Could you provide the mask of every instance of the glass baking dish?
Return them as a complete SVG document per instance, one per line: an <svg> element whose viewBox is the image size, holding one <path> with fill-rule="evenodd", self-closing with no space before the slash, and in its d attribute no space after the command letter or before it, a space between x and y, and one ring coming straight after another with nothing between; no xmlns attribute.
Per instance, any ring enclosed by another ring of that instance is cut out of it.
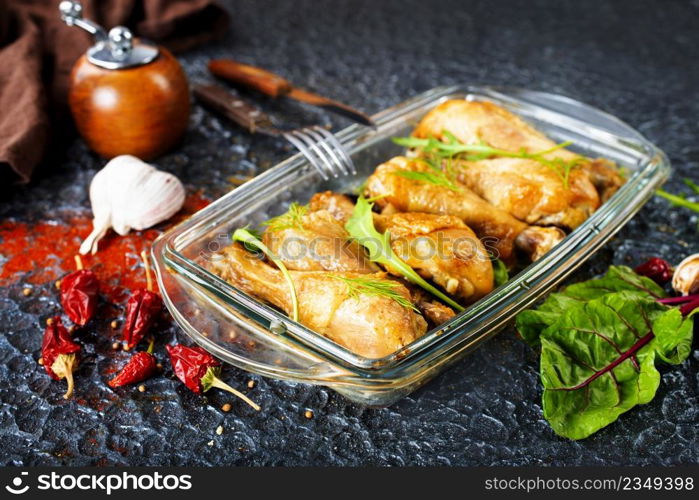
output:
<svg viewBox="0 0 699 500"><path fill-rule="evenodd" d="M189 337L217 357L244 370L276 378L328 386L352 400L368 405L385 406L408 394L478 346L567 277L609 239L638 211L668 176L671 168L665 155L635 130L612 116L566 97L520 89L468 86L438 87L375 115L376 129L353 125L335 135L357 165L358 175L324 181L300 153L234 190L162 235L152 247L160 286L167 308ZM456 98L492 102L509 109L558 142L573 141L572 150L589 157L606 157L627 169L627 182L583 224L545 255L465 311L396 352L382 359L364 359L246 294L206 270L205 263L219 249L229 244L233 229L256 224L285 211L292 200L304 203L316 192L328 189L352 193L379 164L403 151L390 138L408 135L424 114L443 101Z"/></svg>

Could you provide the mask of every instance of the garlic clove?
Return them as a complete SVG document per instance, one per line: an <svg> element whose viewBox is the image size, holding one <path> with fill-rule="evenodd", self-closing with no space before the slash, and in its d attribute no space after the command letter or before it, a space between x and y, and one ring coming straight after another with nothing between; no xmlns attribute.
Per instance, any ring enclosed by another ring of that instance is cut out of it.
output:
<svg viewBox="0 0 699 500"><path fill-rule="evenodd" d="M94 176L90 188L90 198L93 210L93 230L81 245L80 253L96 252L99 241L111 227L120 235L126 235L132 228L139 230L148 228L169 218L182 208L185 197L184 185L174 175L161 171L131 155L121 155L111 160Z"/></svg>
<svg viewBox="0 0 699 500"><path fill-rule="evenodd" d="M153 172L158 172L155 168L139 159L132 156L116 157L123 160L110 170L110 178L113 188L108 195L111 203L112 227L121 236L128 234L132 227L132 220L138 218L140 212L134 211L134 205L142 202L141 198L148 195L142 192L141 188Z"/></svg>
<svg viewBox="0 0 699 500"><path fill-rule="evenodd" d="M90 253L93 255L97 252L98 242L107 232L111 226L109 219L109 216L105 219L99 220L96 218L93 219L93 230L82 243L79 249L79 253L83 255Z"/></svg>
<svg viewBox="0 0 699 500"><path fill-rule="evenodd" d="M111 226L111 203L108 197L104 196L104 192L108 192L110 184L110 178L109 171L106 167L96 173L92 180L89 192L93 215L93 230L87 238L82 243L79 249L79 253L83 255L90 253L95 254L97 250L97 242L104 236Z"/></svg>
<svg viewBox="0 0 699 500"><path fill-rule="evenodd" d="M675 269L672 281L672 286L675 291L684 295L699 293L699 254L693 254L683 260Z"/></svg>
<svg viewBox="0 0 699 500"><path fill-rule="evenodd" d="M180 181L173 174L155 170L139 186L126 213L129 223L133 229L140 230L145 229L171 217L182 208L185 198L185 190Z"/></svg>

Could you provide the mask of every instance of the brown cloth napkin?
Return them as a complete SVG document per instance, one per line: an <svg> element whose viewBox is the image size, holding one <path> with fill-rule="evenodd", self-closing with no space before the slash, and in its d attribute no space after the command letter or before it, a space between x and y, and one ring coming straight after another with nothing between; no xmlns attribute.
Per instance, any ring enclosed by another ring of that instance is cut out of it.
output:
<svg viewBox="0 0 699 500"><path fill-rule="evenodd" d="M58 8L59 0L0 0L0 175L11 170L25 183L47 149L52 121L55 129L66 128L55 122L67 119L65 111L70 71L74 63L92 43L89 35L78 28L66 26L60 19ZM227 12L212 0L82 0L83 15L108 29L117 25L124 25L134 30L137 35L156 41L174 51L181 51L220 37L226 29L229 21Z"/></svg>

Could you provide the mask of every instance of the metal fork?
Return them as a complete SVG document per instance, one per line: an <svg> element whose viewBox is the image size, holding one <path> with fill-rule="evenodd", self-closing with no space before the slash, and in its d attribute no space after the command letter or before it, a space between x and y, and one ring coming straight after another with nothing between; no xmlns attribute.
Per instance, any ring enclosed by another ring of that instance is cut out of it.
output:
<svg viewBox="0 0 699 500"><path fill-rule="evenodd" d="M342 175L358 174L351 158L334 135L324 128L319 126L308 127L287 131L276 127L269 117L261 110L238 95L232 94L224 87L214 84L199 84L194 86L194 94L202 103L253 133L261 133L273 136L282 136L300 151L316 169L325 181L329 180L331 176L336 178Z"/></svg>
<svg viewBox="0 0 699 500"><path fill-rule="evenodd" d="M285 132L281 135L301 152L316 169L324 180L329 180L331 176L335 178L348 175L357 175L357 170L351 158L334 135L321 126L312 126Z"/></svg>

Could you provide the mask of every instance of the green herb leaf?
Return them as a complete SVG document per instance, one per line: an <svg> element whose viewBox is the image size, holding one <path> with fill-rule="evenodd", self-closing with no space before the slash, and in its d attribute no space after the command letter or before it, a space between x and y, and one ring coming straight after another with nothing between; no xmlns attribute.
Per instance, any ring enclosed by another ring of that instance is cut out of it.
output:
<svg viewBox="0 0 699 500"><path fill-rule="evenodd" d="M628 291L653 300L667 296L664 290L651 279L637 274L631 269L625 266L611 266L603 277L586 281L568 286L562 292L550 294L546 300L536 309L525 310L516 316L516 328L520 335L526 342L535 347L539 345L540 335L543 330L557 321L560 316L564 314L567 309L589 300L596 299L613 292Z"/></svg>
<svg viewBox="0 0 699 500"><path fill-rule="evenodd" d="M699 185L695 183L695 182L688 178L684 178L686 179L683 179L684 184L688 186L695 194L699 194Z"/></svg>
<svg viewBox="0 0 699 500"><path fill-rule="evenodd" d="M664 198L669 201L672 205L684 207L699 213L699 203L688 201L684 197L677 195L672 194L661 189L657 189L656 194Z"/></svg>
<svg viewBox="0 0 699 500"><path fill-rule="evenodd" d="M498 287L505 283L509 280L509 274L506 266L504 262L497 258L492 260L492 264L493 268L494 276L495 287Z"/></svg>
<svg viewBox="0 0 699 500"><path fill-rule="evenodd" d="M286 229L293 229L304 230L303 218L308 212L310 208L306 205L301 205L293 201L285 213L270 219L262 224L272 231L280 231Z"/></svg>
<svg viewBox="0 0 699 500"><path fill-rule="evenodd" d="M393 300L403 307L418 312L418 309L405 297L396 290L400 285L395 282L370 276L364 277L349 277L330 273L329 276L346 284L349 296L355 298L360 295L364 295L384 297Z"/></svg>
<svg viewBox="0 0 699 500"><path fill-rule="evenodd" d="M425 149L429 143L429 139L424 139L413 137L395 137L391 140L396 144L407 148L416 149Z"/></svg>
<svg viewBox="0 0 699 500"><path fill-rule="evenodd" d="M246 231L254 238L258 240L262 240L262 234L259 230L252 228L248 225L242 228L242 229ZM243 246L249 251L255 253L262 253L258 246L242 241Z"/></svg>
<svg viewBox="0 0 699 500"><path fill-rule="evenodd" d="M376 230L373 222L372 209L373 204L368 201L361 195L357 201L353 212L345 227L349 234L353 238L367 250L370 260L377 262L393 270L403 276L411 282L421 287L458 311L462 311L465 309L452 299L422 278L393 252L390 243L390 235L388 231L382 234Z"/></svg>
<svg viewBox="0 0 699 500"><path fill-rule="evenodd" d="M572 169L586 162L586 158L580 156L567 161L560 158L548 159L546 155L571 145L573 141L567 141L556 145L546 150L530 153L524 150L514 152L492 147L483 141L478 144L466 144L459 141L453 133L445 130L442 134L447 141L439 141L433 138L422 139L413 137L394 138L393 142L404 147L422 150L429 153L433 153L442 158L460 158L469 161L476 161L488 158L496 158L500 157L530 159L538 162L554 170L561 178L567 190L569 177Z"/></svg>
<svg viewBox="0 0 699 500"><path fill-rule="evenodd" d="M600 278L589 280L571 285L565 289L565 295L580 300L587 300L600 297L607 293L619 291L630 291L644 293L648 295L653 299L664 298L666 294L663 288L651 279L636 273L630 268L626 266L610 266L607 272Z"/></svg>
<svg viewBox="0 0 699 500"><path fill-rule="evenodd" d="M298 311L298 303L296 291L292 278L285 265L274 253L247 229L240 228L235 230L232 236L232 240L254 248L264 253L280 270L285 279L289 285L293 311L292 318L294 321L298 321L299 314Z"/></svg>
<svg viewBox="0 0 699 500"><path fill-rule="evenodd" d="M691 350L693 323L692 318L683 318L679 310L657 303L653 298L635 292L624 291L605 294L595 299L570 305L564 314L541 333L542 347L540 373L544 388L543 401L544 416L557 434L572 439L582 439L615 421L619 415L637 405L647 403L654 397L660 381L660 375L655 366L656 358L675 364L685 360Z"/></svg>

